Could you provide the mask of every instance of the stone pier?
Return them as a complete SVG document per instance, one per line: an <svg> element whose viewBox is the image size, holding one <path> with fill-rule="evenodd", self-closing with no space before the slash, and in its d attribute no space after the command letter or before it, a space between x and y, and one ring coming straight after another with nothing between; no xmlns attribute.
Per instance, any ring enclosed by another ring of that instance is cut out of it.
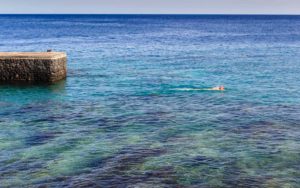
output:
<svg viewBox="0 0 300 188"><path fill-rule="evenodd" d="M35 83L53 83L60 80L66 78L67 70L67 58L66 53L62 52L0 52L0 83Z"/></svg>

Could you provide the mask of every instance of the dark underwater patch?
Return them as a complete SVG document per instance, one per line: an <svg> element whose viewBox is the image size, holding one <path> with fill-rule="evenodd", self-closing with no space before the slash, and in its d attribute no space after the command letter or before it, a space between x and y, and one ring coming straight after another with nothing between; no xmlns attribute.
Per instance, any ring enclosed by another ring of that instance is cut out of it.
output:
<svg viewBox="0 0 300 188"><path fill-rule="evenodd" d="M215 159L204 156L199 155L199 156L194 157L189 159L187 159L182 162L184 166L197 167L195 166L205 165L214 166L214 164L216 164L220 161L215 160Z"/></svg>
<svg viewBox="0 0 300 188"><path fill-rule="evenodd" d="M134 167L141 164L145 161L147 157L153 157L161 155L167 151L158 148L154 149L140 148L135 148L127 147L122 150L113 156L103 160L99 160L91 161L90 165L93 165L92 170L78 175L70 176L60 177L50 180L44 182L40 182L35 185L40 186L55 186L78 187L127 187L134 186L139 184L158 185L165 185L162 187L180 187L176 180L176 176L173 167L163 167L155 170L143 171L137 170L133 170Z"/></svg>
<svg viewBox="0 0 300 188"><path fill-rule="evenodd" d="M37 171L43 168L43 164L41 161L34 159L27 159L25 160L19 160L11 162L10 162L6 164L3 162L1 162L0 171L0 181L1 183L1 178L10 178L8 177L14 176L21 172L21 171L31 173L35 171Z"/></svg>
<svg viewBox="0 0 300 188"><path fill-rule="evenodd" d="M26 138L25 141L26 144L32 146L44 144L50 141L56 137L58 137L56 136L60 134L63 132L59 132L57 131L55 132L39 132L33 135Z"/></svg>

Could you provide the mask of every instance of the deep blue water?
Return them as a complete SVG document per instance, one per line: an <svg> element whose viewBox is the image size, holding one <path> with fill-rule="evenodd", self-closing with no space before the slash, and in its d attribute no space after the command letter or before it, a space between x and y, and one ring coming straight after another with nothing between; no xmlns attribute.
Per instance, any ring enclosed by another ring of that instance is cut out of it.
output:
<svg viewBox="0 0 300 188"><path fill-rule="evenodd" d="M0 15L0 51L44 51L51 49L58 51L66 51L68 55L68 79L51 86L40 86L0 85L0 187L36 187L40 186L59 187L249 187L299 187L300 180L300 16L270 16L154 15ZM225 84L226 91L200 91L192 89L211 87ZM185 91L181 88L191 88Z"/></svg>

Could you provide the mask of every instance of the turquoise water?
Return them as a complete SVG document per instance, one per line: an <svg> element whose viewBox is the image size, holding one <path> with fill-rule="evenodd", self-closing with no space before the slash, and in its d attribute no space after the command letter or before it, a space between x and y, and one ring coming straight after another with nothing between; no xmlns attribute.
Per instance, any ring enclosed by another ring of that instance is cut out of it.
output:
<svg viewBox="0 0 300 188"><path fill-rule="evenodd" d="M300 187L300 76L300 17L296 16L137 16L111 15L105 16L85 15L46 15L42 16L30 15L9 16L1 15L0 20L0 51L45 51L50 48L57 51L66 51L68 55L68 78L54 85L48 86L0 85L0 187L36 187L40 186L59 187L256 187ZM197 91L192 89L212 87L225 84L226 91ZM185 91L179 88L192 88Z"/></svg>

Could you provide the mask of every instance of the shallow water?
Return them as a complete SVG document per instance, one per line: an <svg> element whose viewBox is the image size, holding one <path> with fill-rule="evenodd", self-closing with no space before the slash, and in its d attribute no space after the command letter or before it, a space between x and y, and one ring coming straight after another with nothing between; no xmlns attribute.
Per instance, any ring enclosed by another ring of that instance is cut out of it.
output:
<svg viewBox="0 0 300 188"><path fill-rule="evenodd" d="M0 20L0 51L44 51L50 49L68 52L68 79L51 86L0 86L0 179L1 187L40 186L59 187L63 186L74 187L245 187L297 187L300 183L300 76L300 17L292 16L112 16L45 15L41 16L28 15L10 16L1 15ZM226 91L200 91L196 89L212 87L217 85L225 85Z"/></svg>

